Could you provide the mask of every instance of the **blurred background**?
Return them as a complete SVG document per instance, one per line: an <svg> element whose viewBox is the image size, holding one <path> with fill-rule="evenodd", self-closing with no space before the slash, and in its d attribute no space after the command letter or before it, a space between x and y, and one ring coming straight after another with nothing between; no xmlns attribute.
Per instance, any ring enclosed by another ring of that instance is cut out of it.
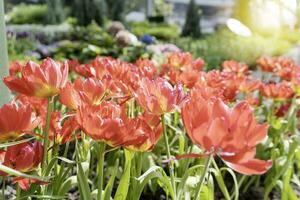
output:
<svg viewBox="0 0 300 200"><path fill-rule="evenodd" d="M253 65L258 57L265 55L276 56L283 55L294 58L300 65L300 51L298 42L300 38L300 0L295 0L4 0L7 44L8 53L10 61L31 59L38 60L49 56L59 60L68 59L77 59L81 62L86 62L98 55L110 56L127 61L133 61L140 57L159 57L161 52L176 51L182 50L191 52L196 57L202 57L206 62L206 69L218 68L224 60L233 59Z"/></svg>

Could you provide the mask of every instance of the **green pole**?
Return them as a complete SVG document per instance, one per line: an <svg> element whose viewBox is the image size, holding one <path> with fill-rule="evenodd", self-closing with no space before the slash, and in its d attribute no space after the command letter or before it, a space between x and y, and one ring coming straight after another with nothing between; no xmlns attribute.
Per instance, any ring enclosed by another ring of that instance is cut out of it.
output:
<svg viewBox="0 0 300 200"><path fill-rule="evenodd" d="M7 48L6 33L4 15L4 0L0 0L0 106L1 106L9 101L10 94L8 90L2 81L4 76L6 76L8 73L8 55Z"/></svg>

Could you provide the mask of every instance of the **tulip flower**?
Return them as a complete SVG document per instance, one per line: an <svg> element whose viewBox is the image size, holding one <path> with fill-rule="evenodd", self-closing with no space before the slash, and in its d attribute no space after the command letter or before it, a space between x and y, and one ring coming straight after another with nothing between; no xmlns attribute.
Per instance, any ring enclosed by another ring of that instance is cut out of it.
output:
<svg viewBox="0 0 300 200"><path fill-rule="evenodd" d="M41 98L47 98L59 94L60 88L64 87L67 81L68 77L68 65L59 63L49 58L43 60L42 65L39 65L30 61L24 66L22 67L21 72L21 76L13 75L4 78L4 82L9 89L18 93L24 94L29 96L33 96Z"/></svg>
<svg viewBox="0 0 300 200"><path fill-rule="evenodd" d="M177 85L173 88L170 83L164 79L160 78L154 79L156 80L151 80L147 78L143 78L140 83L140 88L135 92L135 96L139 104L144 110L148 112L157 115L161 115L173 111L177 106L181 105L185 98L182 87L181 85Z"/></svg>
<svg viewBox="0 0 300 200"><path fill-rule="evenodd" d="M123 138L122 136L121 129L124 125L125 112L123 108L115 103L103 101L101 105L96 106L85 104L81 105L78 109L76 115L76 119L81 129L89 136L93 139L98 141L102 141L108 144L113 147L118 146L122 143Z"/></svg>
<svg viewBox="0 0 300 200"><path fill-rule="evenodd" d="M130 119L128 121L122 130L124 135L124 140L122 144L124 147L133 151L140 151L142 152L152 150L159 139L162 133L162 128L159 117L150 114L144 113L143 115L136 118Z"/></svg>
<svg viewBox="0 0 300 200"><path fill-rule="evenodd" d="M41 143L40 142L36 142L32 143L30 142L27 142L19 144L13 146L9 146L6 151L2 151L1 156L3 159L1 164L3 165L24 173L25 172L29 172L35 170L41 162L43 158L43 148ZM36 180L25 178L20 177L16 177L13 179L13 183L18 183L23 190L28 190L30 185L30 183L37 183L44 184L46 183L42 182ZM8 175L4 172L0 172L1 177L2 176L6 176Z"/></svg>
<svg viewBox="0 0 300 200"><path fill-rule="evenodd" d="M32 111L31 107L28 105L19 105L18 106L16 102L12 102L2 106L2 108L0 108L0 142L12 140L14 140L20 137L25 134L29 133L36 127L37 127L40 121L35 115Z"/></svg>
<svg viewBox="0 0 300 200"><path fill-rule="evenodd" d="M157 69L153 62L151 60L145 59L138 59L135 63L135 64L138 68L140 73L143 77L154 78L157 76Z"/></svg>
<svg viewBox="0 0 300 200"><path fill-rule="evenodd" d="M49 136L50 140L55 141L55 143L59 144L63 144L67 142L72 140L72 135L75 131L79 129L79 126L76 120L74 115L72 116L67 117L67 119L62 122L62 118L60 112L56 111L51 113L51 120L50 125Z"/></svg>
<svg viewBox="0 0 300 200"><path fill-rule="evenodd" d="M60 100L62 104L66 105L69 109L75 110L79 107L78 106L82 104L82 102L93 105L99 105L103 99L105 92L109 86L110 85L105 85L102 81L92 78L87 78L84 82L81 78L77 78L79 79L76 79L73 85L72 84L68 82L66 86L61 90Z"/></svg>
<svg viewBox="0 0 300 200"><path fill-rule="evenodd" d="M248 77L248 78L242 81L239 86L239 90L242 92L246 93L250 93L254 91L259 89L261 85L261 81L259 80L253 80L253 79Z"/></svg>
<svg viewBox="0 0 300 200"><path fill-rule="evenodd" d="M209 98L202 96L201 92L196 92L195 90L194 94L182 109L182 118L188 134L193 143L205 150L207 154L220 156L226 164L237 172L248 175L259 174L265 173L271 166L273 162L261 160L254 158L256 153L256 145L262 141L267 136L268 124L258 124L250 107L244 102L239 103L232 109L227 107L222 100L212 97Z"/></svg>
<svg viewBox="0 0 300 200"><path fill-rule="evenodd" d="M233 73L237 75L237 76L241 76L248 75L249 71L248 66L246 64L237 62L238 61L230 60L228 61L224 61L222 64L223 70L224 72Z"/></svg>
<svg viewBox="0 0 300 200"><path fill-rule="evenodd" d="M266 83L261 86L260 90L263 96L266 96L264 97L280 100L284 100L292 98L294 94L294 92L289 82L282 82L280 83Z"/></svg>

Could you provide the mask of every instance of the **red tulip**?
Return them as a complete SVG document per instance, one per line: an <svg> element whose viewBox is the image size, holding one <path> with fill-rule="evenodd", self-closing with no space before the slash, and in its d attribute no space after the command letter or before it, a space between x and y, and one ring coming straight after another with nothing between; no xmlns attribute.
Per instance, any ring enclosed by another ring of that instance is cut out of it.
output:
<svg viewBox="0 0 300 200"><path fill-rule="evenodd" d="M6 151L2 151L1 153L2 161L1 159L1 164L21 172L29 172L35 170L41 162L43 157L43 147L41 143L39 142L30 143L32 142L26 142L24 143L18 144L13 146L9 146ZM13 179L13 183L18 183L23 190L28 190L31 182L32 183L45 184L45 182L41 182L36 180L25 178L20 177L16 177ZM1 176L6 176L7 174L3 172L0 172Z"/></svg>
<svg viewBox="0 0 300 200"><path fill-rule="evenodd" d="M108 89L109 85L105 85L99 80L92 78L87 78L84 82L81 78L77 78L79 79L76 79L73 85L71 83L67 83L67 85L62 89L60 97L61 102L69 108L73 110L77 110L78 106L82 104L82 102L93 105L99 105L103 99L104 96L107 89Z"/></svg>
<svg viewBox="0 0 300 200"><path fill-rule="evenodd" d="M154 79L156 80L151 80L147 78L143 78L140 83L140 87L135 93L136 98L140 106L148 112L157 115L161 115L173 111L177 106L181 105L185 98L182 87L181 85L177 85L173 88L169 82L164 79L160 78Z"/></svg>
<svg viewBox="0 0 300 200"><path fill-rule="evenodd" d="M11 75L7 77L3 80L7 87L13 91L30 96L33 96L41 98L45 98L57 95L62 87L64 87L67 81L68 77L68 65L59 63L49 58L48 58L43 61L41 65L35 63L30 61L21 69L21 78L15 75Z"/></svg>
<svg viewBox="0 0 300 200"><path fill-rule="evenodd" d="M266 137L268 128L267 124L258 125L252 111L246 102L238 103L232 110L228 107L219 99L213 97L209 98L203 97L201 94L196 96L192 96L182 109L182 118L188 134L194 143L198 145L202 148L209 154L219 155L226 164L237 172L248 175L265 173L271 166L273 162L255 159L256 145L262 141Z"/></svg>
<svg viewBox="0 0 300 200"><path fill-rule="evenodd" d="M148 151L153 149L155 145L158 141L162 133L162 128L159 117L148 114L143 115L133 119L129 119L128 121L122 130L124 135L124 140L121 145L128 149L135 151Z"/></svg>
<svg viewBox="0 0 300 200"><path fill-rule="evenodd" d="M280 100L284 100L292 98L294 94L294 92L292 88L288 82L283 82L279 83L266 83L261 86L260 90L263 96L266 96L264 97Z"/></svg>
<svg viewBox="0 0 300 200"><path fill-rule="evenodd" d="M62 120L60 113L56 111L51 113L51 118L50 125L49 136L50 140L54 141L55 139L55 143L59 144L63 144L67 142L73 140L72 135L75 131L79 129L79 126L75 118L75 116L70 116L62 122L63 118Z"/></svg>
<svg viewBox="0 0 300 200"><path fill-rule="evenodd" d="M226 72L233 73L237 75L238 76L243 76L248 74L249 72L248 66L246 64L237 62L238 61L231 60L227 60L229 61L225 61L222 63L223 71Z"/></svg>
<svg viewBox="0 0 300 200"><path fill-rule="evenodd" d="M12 103L5 104L1 109L0 107L0 141L4 141L13 140L18 138L27 133L29 133L40 123L39 118L36 118L35 114L32 111L30 106L28 105L18 105L14 102L10 102Z"/></svg>
<svg viewBox="0 0 300 200"><path fill-rule="evenodd" d="M248 78L242 81L239 86L239 90L242 92L247 93L255 92L254 91L259 89L261 85L261 81L259 80L255 80L251 78L248 77Z"/></svg>
<svg viewBox="0 0 300 200"><path fill-rule="evenodd" d="M103 141L112 146L119 146L122 142L123 138L122 136L121 129L124 125L125 114L125 110L120 106L114 103L104 101L100 106L94 106L86 104L81 105L78 109L76 115L76 119L82 130L89 136L94 140Z"/></svg>
<svg viewBox="0 0 300 200"><path fill-rule="evenodd" d="M139 72L143 77L154 78L157 76L157 69L153 62L151 60L145 59L138 59L135 63L135 64L138 68Z"/></svg>

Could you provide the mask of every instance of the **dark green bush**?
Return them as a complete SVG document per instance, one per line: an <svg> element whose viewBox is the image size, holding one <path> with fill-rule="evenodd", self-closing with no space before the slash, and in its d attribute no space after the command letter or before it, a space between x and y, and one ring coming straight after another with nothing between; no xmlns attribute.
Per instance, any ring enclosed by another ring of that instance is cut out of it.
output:
<svg viewBox="0 0 300 200"><path fill-rule="evenodd" d="M139 37L143 35L148 34L156 37L157 39L166 40L174 39L179 37L179 30L178 26L174 25L164 24L166 23L159 23L139 22L132 22L134 23L130 23L131 31L136 35Z"/></svg>
<svg viewBox="0 0 300 200"><path fill-rule="evenodd" d="M39 4L34 5L20 4L18 5L13 7L13 9L8 13L9 19L9 23L16 24L43 24L46 22L47 10L47 6L45 5L37 5Z"/></svg>

